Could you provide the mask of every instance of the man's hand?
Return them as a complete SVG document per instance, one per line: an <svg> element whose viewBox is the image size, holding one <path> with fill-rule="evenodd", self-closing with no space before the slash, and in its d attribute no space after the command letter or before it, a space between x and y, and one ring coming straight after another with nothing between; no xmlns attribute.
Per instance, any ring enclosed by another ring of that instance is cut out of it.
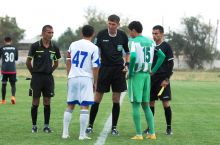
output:
<svg viewBox="0 0 220 145"><path fill-rule="evenodd" d="M161 85L162 87L166 87L169 83L169 81L170 80L166 79L162 81Z"/></svg>

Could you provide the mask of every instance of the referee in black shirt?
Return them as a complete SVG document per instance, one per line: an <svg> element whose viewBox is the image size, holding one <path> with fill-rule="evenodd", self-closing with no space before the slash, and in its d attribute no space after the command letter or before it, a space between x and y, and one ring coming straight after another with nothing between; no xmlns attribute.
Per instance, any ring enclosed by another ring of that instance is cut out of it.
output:
<svg viewBox="0 0 220 145"><path fill-rule="evenodd" d="M32 133L36 133L38 131L37 126L37 116L38 108L41 94L41 92L43 97L44 111L44 127L43 131L47 133L48 133L52 132L50 128L49 129L50 111L51 113L50 105L51 96L52 98L54 95L54 79L52 75L53 71L58 67L58 61L61 57L60 52L58 48L51 40L53 36L53 30L52 26L48 25L45 25L42 29L42 39L32 44L30 49L28 55L26 63L28 69L32 76L31 83L31 87L33 91L33 97L31 111L32 122L33 126L32 129Z"/></svg>
<svg viewBox="0 0 220 145"><path fill-rule="evenodd" d="M169 102L171 99L171 91L170 82L169 80L173 72L174 61L173 52L170 46L167 42L164 41L164 29L162 26L158 25L156 25L155 27L154 25L152 32L153 38L156 43L156 47L155 50L162 50L166 57L162 64L155 74L152 75L151 80L151 90L150 103L150 107L152 111L153 115L155 112L155 100L158 100L158 98L162 101L164 109L165 116L167 125L166 134L168 135L172 135L171 123L172 117L172 111ZM152 67L154 66L157 60L157 55L155 55L153 61ZM159 93L163 86L164 90L162 92L161 90L162 94ZM148 133L148 130L150 129L146 129L144 133Z"/></svg>
<svg viewBox="0 0 220 145"><path fill-rule="evenodd" d="M111 87L113 93L112 94L113 107L112 110L112 129L111 134L114 135L118 135L118 132L116 128L119 116L120 110L120 103L119 105L121 92L127 90L126 82L125 77L125 71L127 70L127 66L124 64L128 65L129 57L128 38L126 34L122 31L118 30L120 19L117 15L110 15L108 18L108 28L103 30L99 32L95 40L96 45L98 46L100 50L101 60L101 66L99 70L99 72L96 92L95 99L95 103L91 108L90 114L89 125L86 131L87 133L91 133L93 130L93 126L99 107L99 105L105 92L109 92ZM123 54L123 49L126 54L125 57L125 61L124 63Z"/></svg>

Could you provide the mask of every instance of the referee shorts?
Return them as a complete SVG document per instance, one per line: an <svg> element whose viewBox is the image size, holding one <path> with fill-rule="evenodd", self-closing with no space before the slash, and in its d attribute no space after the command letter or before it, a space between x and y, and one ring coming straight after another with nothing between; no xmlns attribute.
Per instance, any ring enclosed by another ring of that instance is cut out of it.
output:
<svg viewBox="0 0 220 145"><path fill-rule="evenodd" d="M110 87L112 88L112 92L122 92L126 90L127 90L126 80L125 77L125 73L123 72L124 66L122 65L118 66L101 66L99 70L97 85L97 90L95 91L103 93L108 92L110 91Z"/></svg>
<svg viewBox="0 0 220 145"><path fill-rule="evenodd" d="M162 82L164 79L164 77L162 78L158 76L152 76L151 79L151 84L150 101L154 101L159 99L163 101L167 101L171 100L171 90L170 83L167 85L163 92L160 96L157 96L159 92L162 87L160 86Z"/></svg>
<svg viewBox="0 0 220 145"><path fill-rule="evenodd" d="M38 74L34 73L36 74L32 74L31 85L31 87L33 91L33 97L40 97L42 92L42 96L45 97L53 97L54 95L54 79L52 75L53 74Z"/></svg>

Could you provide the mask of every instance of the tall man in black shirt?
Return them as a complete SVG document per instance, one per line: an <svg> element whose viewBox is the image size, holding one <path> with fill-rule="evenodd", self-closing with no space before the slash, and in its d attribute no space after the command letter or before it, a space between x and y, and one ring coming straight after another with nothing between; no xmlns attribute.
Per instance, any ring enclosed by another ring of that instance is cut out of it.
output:
<svg viewBox="0 0 220 145"><path fill-rule="evenodd" d="M157 25L153 27L153 31L152 32L153 38L156 43L156 48L154 49L158 50L161 49L165 55L166 56L165 59L160 67L155 74L152 75L151 80L151 88L150 105L153 115L155 111L155 100L158 100L158 98L162 101L164 109L167 126L166 133L168 135L172 135L171 123L172 117L172 111L169 102L171 99L171 91L170 82L169 80L173 72L174 60L173 56L173 52L170 46L167 42L164 41L164 29L162 26L158 25ZM152 66L153 68L158 58L157 55L154 55L153 64ZM148 133L148 130L150 129L146 129L145 132ZM162 92L162 94L159 93Z"/></svg>
<svg viewBox="0 0 220 145"><path fill-rule="evenodd" d="M99 72L96 92L95 99L95 103L91 108L90 114L89 125L86 131L87 133L91 133L93 128L93 126L99 107L99 105L105 92L109 92L111 87L113 93L112 94L113 107L112 108L112 129L111 134L114 135L118 135L118 132L116 128L119 116L120 110L120 103L119 105L121 92L125 91L127 89L125 77L125 72L127 68L123 64L128 64L129 58L128 38L126 34L122 31L118 30L120 19L117 15L110 15L108 18L108 28L103 30L99 32L95 40L96 45L98 46L100 50L101 60L101 66L99 70ZM125 59L126 62L124 62L123 57L123 50L126 52Z"/></svg>
<svg viewBox="0 0 220 145"><path fill-rule="evenodd" d="M54 94L54 79L52 75L53 71L58 67L58 59L61 58L60 52L59 49L51 40L53 36L53 30L52 26L48 25L45 25L42 29L42 39L32 44L30 49L28 55L26 63L28 69L32 76L31 83L31 87L33 91L33 95L31 111L32 123L33 127L32 128L32 133L36 133L38 131L37 126L37 116L38 108L41 94L41 92L43 96L44 112L44 127L43 131L47 133L48 133L52 132L50 128L49 129L50 111L51 113L50 102L52 96L53 98ZM32 59L33 61L33 66L32 63Z"/></svg>
<svg viewBox="0 0 220 145"><path fill-rule="evenodd" d="M0 48L0 58L2 58L2 65L1 69L2 79L2 100L0 103L1 104L6 104L5 95L6 97L6 91L7 81L9 80L11 87L11 103L14 104L16 103L15 97L16 89L16 66L15 61L19 60L18 59L18 51L16 47L12 46L12 41L11 37L8 36L4 38L4 46Z"/></svg>

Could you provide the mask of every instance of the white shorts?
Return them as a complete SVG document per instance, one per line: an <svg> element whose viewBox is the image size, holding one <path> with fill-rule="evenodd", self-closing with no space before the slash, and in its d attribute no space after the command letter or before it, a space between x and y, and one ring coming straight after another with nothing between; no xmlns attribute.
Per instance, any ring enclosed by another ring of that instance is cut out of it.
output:
<svg viewBox="0 0 220 145"><path fill-rule="evenodd" d="M81 106L88 106L94 104L94 100L93 85L93 79L88 77L76 77L68 79L68 89L67 100L67 104L79 104Z"/></svg>

